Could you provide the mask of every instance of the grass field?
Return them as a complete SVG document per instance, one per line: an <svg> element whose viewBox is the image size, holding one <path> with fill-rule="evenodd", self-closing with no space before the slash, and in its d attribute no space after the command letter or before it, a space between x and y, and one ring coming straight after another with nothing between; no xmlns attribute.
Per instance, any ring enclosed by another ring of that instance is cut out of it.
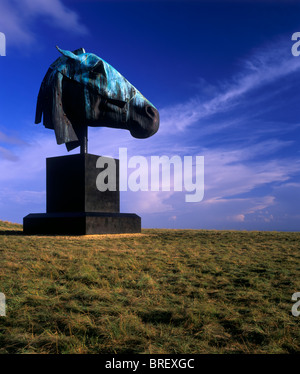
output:
<svg viewBox="0 0 300 374"><path fill-rule="evenodd" d="M291 313L293 292L300 292L300 233L146 229L139 234L74 237L50 236L23 236L21 226L0 221L0 291L6 295L6 317L0 317L0 353L7 353L223 353L300 353L300 317L294 317Z"/></svg>

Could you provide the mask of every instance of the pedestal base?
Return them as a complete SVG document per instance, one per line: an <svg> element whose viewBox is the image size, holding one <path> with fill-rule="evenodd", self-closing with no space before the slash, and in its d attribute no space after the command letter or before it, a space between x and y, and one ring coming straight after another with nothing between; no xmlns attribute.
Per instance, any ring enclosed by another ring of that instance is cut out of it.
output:
<svg viewBox="0 0 300 374"><path fill-rule="evenodd" d="M30 214L23 218L23 233L29 235L82 235L105 234L130 233L141 233L141 219L137 214L117 213L78 212L72 212L70 213L50 213Z"/></svg>

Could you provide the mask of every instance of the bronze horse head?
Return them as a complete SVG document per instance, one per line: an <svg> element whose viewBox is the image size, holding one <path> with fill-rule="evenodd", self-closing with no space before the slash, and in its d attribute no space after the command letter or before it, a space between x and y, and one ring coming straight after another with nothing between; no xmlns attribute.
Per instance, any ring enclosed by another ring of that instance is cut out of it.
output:
<svg viewBox="0 0 300 374"><path fill-rule="evenodd" d="M119 128L129 130L132 136L136 138L147 138L156 133L159 127L159 114L156 108L114 68L102 59L94 54L85 52L83 48L71 52L57 48L63 54L49 68L42 82L38 97L35 122L40 124L43 114L43 123L46 128L54 129L58 145L65 143L68 151L86 143L86 126Z"/></svg>

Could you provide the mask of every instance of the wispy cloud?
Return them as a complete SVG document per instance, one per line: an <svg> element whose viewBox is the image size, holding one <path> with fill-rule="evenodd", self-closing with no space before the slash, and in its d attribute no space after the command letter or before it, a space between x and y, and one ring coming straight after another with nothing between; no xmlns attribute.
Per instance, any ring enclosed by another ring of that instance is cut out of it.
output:
<svg viewBox="0 0 300 374"><path fill-rule="evenodd" d="M264 87L285 77L300 70L300 59L294 58L290 52L286 47L286 42L278 41L271 44L267 50L256 50L251 57L241 62L241 71L229 80L222 83L214 89L212 85L207 81L205 85L201 80L202 93L208 90L204 87L209 87L209 92L219 91L213 98L206 100L196 97L182 103L164 108L160 111L162 122L162 130L167 131L174 128L179 131L183 131L190 125L219 113L230 111L244 100L247 94ZM273 95L277 92L270 92Z"/></svg>
<svg viewBox="0 0 300 374"><path fill-rule="evenodd" d="M36 22L44 22L48 23L50 27L55 27L65 31L69 31L77 35L86 34L88 33L88 29L81 22L78 14L63 4L62 0L24 0L20 1L16 0L1 0L0 5L0 18L1 32L5 33L10 44L13 44L21 47L32 44L36 39L36 35L33 30L33 27Z"/></svg>
<svg viewBox="0 0 300 374"><path fill-rule="evenodd" d="M173 212L173 205L166 201L173 195L173 192L169 191L163 193L161 192L151 192L153 191L141 192L142 191L132 192L128 191L122 196L124 196L121 201L121 205L123 209L128 212L138 212L138 214L146 213L147 214Z"/></svg>
<svg viewBox="0 0 300 374"><path fill-rule="evenodd" d="M13 161L17 161L18 159L18 158L14 153L7 149L1 146L0 147L0 154L1 158L6 160Z"/></svg>
<svg viewBox="0 0 300 374"><path fill-rule="evenodd" d="M251 145L246 148L239 148L232 150L228 150L219 148L205 151L205 193L206 199L204 203L209 203L210 199L216 200L217 199L228 198L249 192L255 189L275 182L280 183L285 182L300 173L300 160L296 160L292 157L280 158L269 157L279 154L282 150L290 145L291 141L280 141L275 139L266 141Z"/></svg>
<svg viewBox="0 0 300 374"><path fill-rule="evenodd" d="M22 139L18 136L14 135L10 135L2 131L0 131L0 143L13 144L25 144L24 140Z"/></svg>

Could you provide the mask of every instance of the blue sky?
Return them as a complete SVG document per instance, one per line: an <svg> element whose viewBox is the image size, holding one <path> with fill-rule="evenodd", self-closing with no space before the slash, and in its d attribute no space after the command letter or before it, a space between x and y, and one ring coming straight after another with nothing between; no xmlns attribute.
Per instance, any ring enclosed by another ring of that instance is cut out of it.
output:
<svg viewBox="0 0 300 374"><path fill-rule="evenodd" d="M300 159L299 146L300 124L300 57L294 57L291 52L293 32L300 32L300 1L194 1L60 0L0 0L0 32L5 33L7 45L6 56L0 58L0 219L21 223L24 216L30 213L45 212L45 158L67 154L65 147L56 145L54 132L34 123L36 99L41 82L49 66L60 55L54 46L70 50L82 47L109 62L150 100L160 112L161 124L159 132L149 139L134 139L127 131L103 128L89 129L89 153L118 157L119 147L128 147L128 156L140 155L148 158L153 155L205 156L205 198L199 203L185 203L185 191L121 192L121 211L136 213L142 216L142 227L268 230L298 231L300 226Z"/></svg>

